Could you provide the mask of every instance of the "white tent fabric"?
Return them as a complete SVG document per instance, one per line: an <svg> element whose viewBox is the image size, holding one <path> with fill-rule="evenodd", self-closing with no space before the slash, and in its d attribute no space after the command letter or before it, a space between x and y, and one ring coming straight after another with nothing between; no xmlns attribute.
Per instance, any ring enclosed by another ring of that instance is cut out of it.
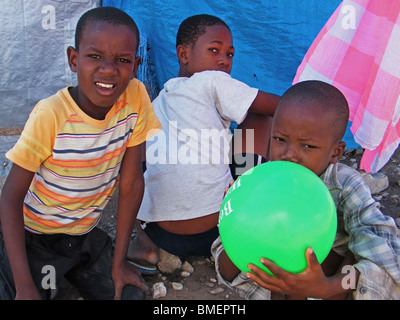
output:
<svg viewBox="0 0 400 320"><path fill-rule="evenodd" d="M69 70L66 52L67 47L74 44L74 33L77 21L84 12L94 7L101 5L101 0L70 0L66 1L44 0L2 0L0 8L0 99L0 128L15 127L23 126L32 108L39 100L57 92L61 88L75 83L75 75Z"/></svg>

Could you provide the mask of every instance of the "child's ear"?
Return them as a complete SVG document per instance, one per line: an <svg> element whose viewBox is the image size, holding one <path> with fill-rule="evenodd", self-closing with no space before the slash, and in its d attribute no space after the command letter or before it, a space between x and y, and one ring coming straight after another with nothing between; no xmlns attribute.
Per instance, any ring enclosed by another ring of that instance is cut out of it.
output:
<svg viewBox="0 0 400 320"><path fill-rule="evenodd" d="M342 141L340 141L333 149L333 151L331 159L331 163L334 164L338 162L340 160L344 153L346 146L346 142Z"/></svg>
<svg viewBox="0 0 400 320"><path fill-rule="evenodd" d="M136 57L134 63L134 68L130 79L132 79L136 76L139 66L140 65L142 61L141 62L141 57Z"/></svg>
<svg viewBox="0 0 400 320"><path fill-rule="evenodd" d="M182 45L178 45L176 49L177 53L177 55L179 62L183 64L187 64L188 56L188 51L186 46Z"/></svg>
<svg viewBox="0 0 400 320"><path fill-rule="evenodd" d="M71 70L72 72L76 73L77 67L77 58L78 54L76 50L72 47L70 45L67 49L68 62Z"/></svg>

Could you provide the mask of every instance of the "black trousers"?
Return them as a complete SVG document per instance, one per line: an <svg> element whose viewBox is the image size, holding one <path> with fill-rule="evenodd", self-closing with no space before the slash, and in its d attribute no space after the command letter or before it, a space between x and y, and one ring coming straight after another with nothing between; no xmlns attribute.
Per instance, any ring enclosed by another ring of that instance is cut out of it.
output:
<svg viewBox="0 0 400 320"><path fill-rule="evenodd" d="M51 289L63 275L77 289L85 300L111 300L114 296L114 286L111 274L113 247L111 238L103 231L98 228L94 228L89 233L77 236L61 234L50 235L34 234L25 230L26 245L28 260L31 273L37 287L43 299L49 299ZM12 274L5 247L2 234L0 228L0 300L9 300L14 299L16 293ZM129 300L145 299L145 293L140 289L130 285L124 287L122 298Z"/></svg>

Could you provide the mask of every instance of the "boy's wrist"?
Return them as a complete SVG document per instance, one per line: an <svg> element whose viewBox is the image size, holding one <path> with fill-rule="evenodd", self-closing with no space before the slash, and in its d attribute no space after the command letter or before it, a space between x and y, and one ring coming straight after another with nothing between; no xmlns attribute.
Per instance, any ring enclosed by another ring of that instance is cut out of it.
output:
<svg viewBox="0 0 400 320"><path fill-rule="evenodd" d="M333 276L331 277L327 277L327 281L321 293L321 297L319 298L326 299L337 294L342 293L341 279L340 278L342 277Z"/></svg>
<svg viewBox="0 0 400 320"><path fill-rule="evenodd" d="M355 288L350 288L348 285L344 286L343 283L346 282L346 274L337 274L335 275L327 278L327 280L325 284L321 289L320 294L322 295L319 297L315 297L318 298L327 299L331 297L343 294L348 294L355 290ZM358 278L359 274L357 271L356 279L356 283L358 282Z"/></svg>
<svg viewBox="0 0 400 320"><path fill-rule="evenodd" d="M35 284L31 278L31 281L24 281L21 283L16 282L15 284L16 294L16 299L41 299L39 292Z"/></svg>
<svg viewBox="0 0 400 320"><path fill-rule="evenodd" d="M126 262L127 262L127 249L121 247L117 245L116 244L114 251L112 262L112 266L117 268L119 267Z"/></svg>

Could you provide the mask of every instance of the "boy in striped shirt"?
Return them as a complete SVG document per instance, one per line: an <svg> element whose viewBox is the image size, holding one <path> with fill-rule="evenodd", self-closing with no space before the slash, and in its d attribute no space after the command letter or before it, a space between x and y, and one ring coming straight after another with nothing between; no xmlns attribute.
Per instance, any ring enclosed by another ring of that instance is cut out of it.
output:
<svg viewBox="0 0 400 320"><path fill-rule="evenodd" d="M46 270L54 270L56 280L63 276L77 288L85 299L142 299L147 288L137 268L127 262L126 256L131 234L142 199L144 187L141 156L144 142L161 128L143 84L134 78L141 59L136 56L139 40L139 31L131 17L119 9L108 7L101 7L86 12L78 22L75 37L75 48L68 47L68 57L71 70L77 73L78 86L63 88L53 96L39 102L33 110L17 143L5 156L14 163L3 190L0 206L2 233L0 237L0 299L38 299L48 297L48 288L54 289L54 280L50 276L44 281ZM117 230L114 251L111 238L107 234L96 227L102 211L119 183Z"/></svg>

